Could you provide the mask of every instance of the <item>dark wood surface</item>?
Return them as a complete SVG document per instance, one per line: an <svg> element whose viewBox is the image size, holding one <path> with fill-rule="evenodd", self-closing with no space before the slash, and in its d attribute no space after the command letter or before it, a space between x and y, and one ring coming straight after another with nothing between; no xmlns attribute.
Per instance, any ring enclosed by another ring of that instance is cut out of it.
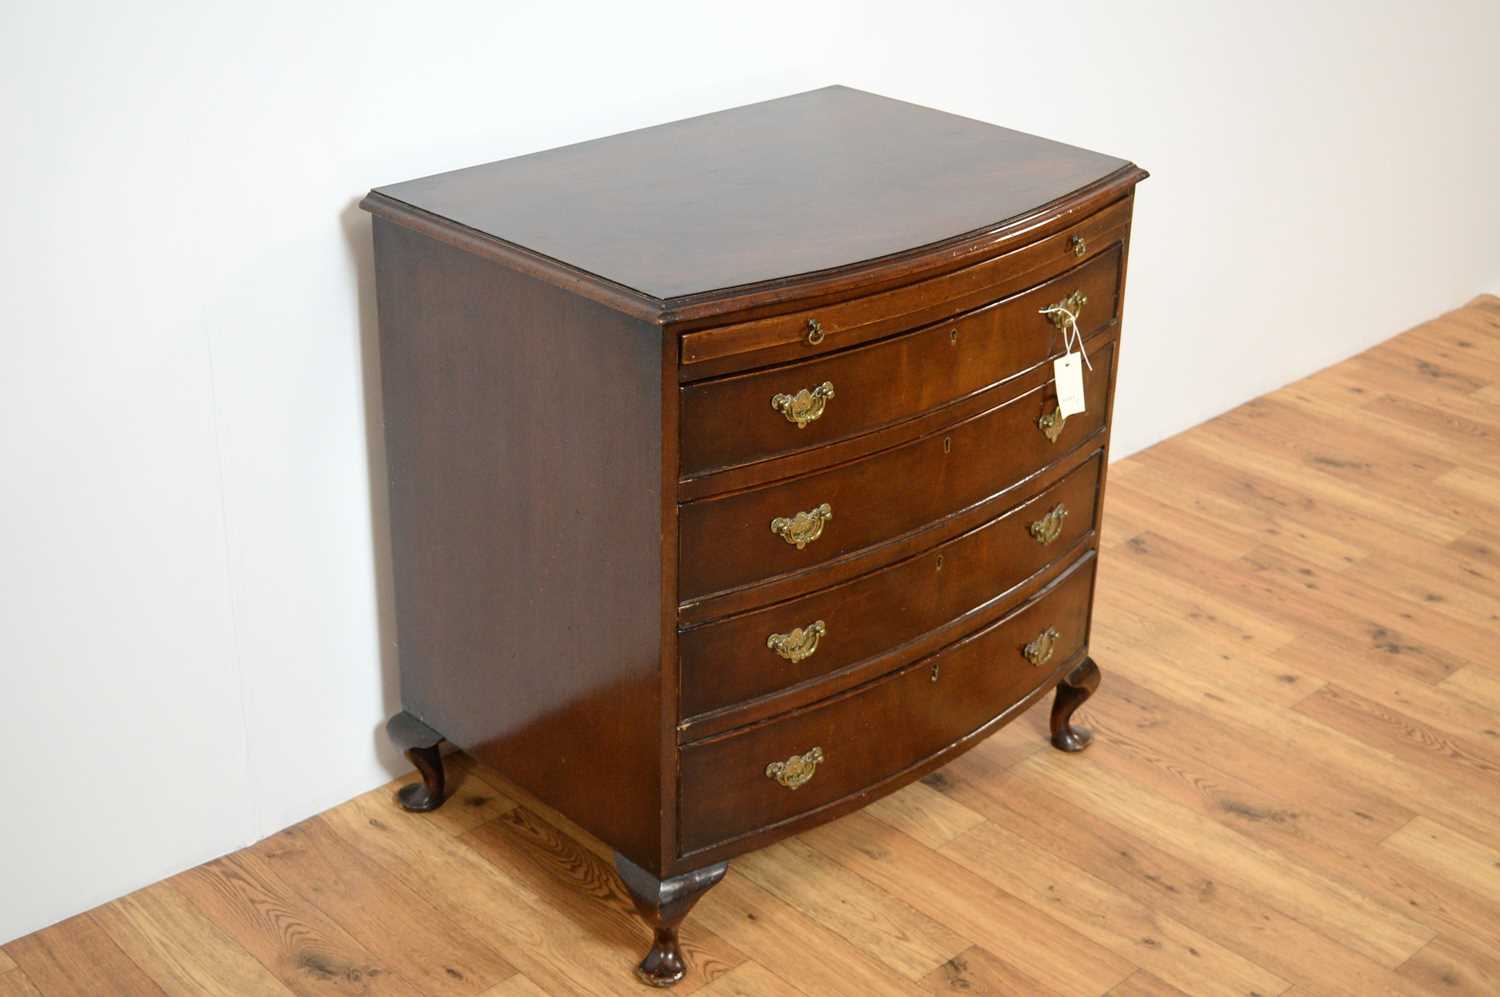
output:
<svg viewBox="0 0 1500 997"><path fill-rule="evenodd" d="M1037 688L1053 684L1052 667L1073 657L1085 644L1095 559L1089 551L1077 565L1029 604L937 654L847 695L740 732L681 748L682 810L680 833L684 853L691 854L814 811L863 790L929 757L983 725ZM767 764L816 749L825 755L810 781L790 790L766 775ZM1023 658L1022 648L1050 625L1061 633L1053 658L1040 668Z"/></svg>
<svg viewBox="0 0 1500 997"><path fill-rule="evenodd" d="M847 680L891 670L932 637L939 639L953 627L972 627L983 622L982 613L1094 531L1095 493L1101 472L1102 456L1096 453L1060 480L979 527L917 555L836 586L818 589L809 595L685 630L679 637L682 712L687 730L702 729L694 717L772 694L796 691L817 696L834 673L853 671ZM797 662L786 660L767 647L767 637L822 620L827 631L812 655ZM1038 543L1029 527L1061 503L1068 511L1058 536L1048 544ZM799 689L807 682L818 682L819 691Z"/></svg>
<svg viewBox="0 0 1500 997"><path fill-rule="evenodd" d="M450 740L486 760L642 864L660 863L661 657L662 407L660 330L562 290L378 219L375 224L383 392L403 708Z"/></svg>
<svg viewBox="0 0 1500 997"><path fill-rule="evenodd" d="M1130 167L1127 161L841 86L836 86L377 189L384 196L661 300L765 282L884 257L987 228L1035 210Z"/></svg>
<svg viewBox="0 0 1500 997"><path fill-rule="evenodd" d="M1114 344L1096 345L1091 358L1098 373L1086 380L1087 411L1067 420L1059 440L1050 442L1037 426L1038 417L1057 408L1050 385L996 404L991 410L901 447L846 464L744 492L685 504L679 514L680 557L679 594L684 603L784 575L808 573L825 562L872 548L996 496L1038 468L1051 463L1080 446L1104 426ZM820 537L799 549L770 532L771 520L814 509L826 503L833 512Z"/></svg>
<svg viewBox="0 0 1500 997"><path fill-rule="evenodd" d="M1088 297L1079 318L1085 336L1101 330L1115 320L1121 256L1118 242L1112 249L1034 288L922 329L816 359L688 385L682 389L681 463L683 476L694 476L855 436L917 415L993 386L1062 353L1063 335L1039 310L1079 291ZM816 419L800 427L771 406L773 396L813 390L827 382L834 392Z"/></svg>

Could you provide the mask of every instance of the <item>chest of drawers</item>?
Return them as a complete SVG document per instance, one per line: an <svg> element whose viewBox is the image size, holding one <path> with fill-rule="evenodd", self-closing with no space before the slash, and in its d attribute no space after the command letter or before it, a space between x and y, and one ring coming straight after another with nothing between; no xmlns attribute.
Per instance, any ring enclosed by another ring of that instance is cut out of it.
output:
<svg viewBox="0 0 1500 997"><path fill-rule="evenodd" d="M656 938L638 973L645 982L669 986L684 974L677 927L734 856L852 810L944 764L1053 690L1052 741L1066 751L1088 744L1069 719L1099 680L1087 648L1134 188L1146 174L1128 162L846 88L835 87L372 191L385 435L402 709L387 727L424 777L400 794L409 810L443 803L442 738L471 752L617 850L616 867ZM1062 417L1052 376L1067 321L1053 304L1074 312L1090 363L1083 411Z"/></svg>

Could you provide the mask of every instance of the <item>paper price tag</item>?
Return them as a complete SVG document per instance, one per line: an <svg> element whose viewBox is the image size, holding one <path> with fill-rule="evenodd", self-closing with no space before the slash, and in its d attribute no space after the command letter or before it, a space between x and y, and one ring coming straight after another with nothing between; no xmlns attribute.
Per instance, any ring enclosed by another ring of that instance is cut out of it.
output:
<svg viewBox="0 0 1500 997"><path fill-rule="evenodd" d="M1054 361L1054 376L1059 412L1066 418L1084 412L1086 407L1081 356L1075 352L1069 352Z"/></svg>

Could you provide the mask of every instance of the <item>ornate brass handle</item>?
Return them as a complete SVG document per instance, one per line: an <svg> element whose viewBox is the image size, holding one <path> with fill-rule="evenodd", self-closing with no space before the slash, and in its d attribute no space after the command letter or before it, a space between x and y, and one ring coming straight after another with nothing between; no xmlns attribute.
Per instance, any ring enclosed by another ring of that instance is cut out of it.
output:
<svg viewBox="0 0 1500 997"><path fill-rule="evenodd" d="M1068 510L1064 504L1060 503L1040 519L1031 523L1029 527L1029 534L1041 545L1046 545L1055 541L1061 535L1063 520L1068 516Z"/></svg>
<svg viewBox="0 0 1500 997"><path fill-rule="evenodd" d="M1060 301L1047 307L1052 311L1046 311L1046 317L1057 328L1065 328L1067 321L1067 316L1061 311L1054 309L1065 309L1073 315L1076 321L1081 319L1082 310L1088 299L1080 290L1075 290Z"/></svg>
<svg viewBox="0 0 1500 997"><path fill-rule="evenodd" d="M1086 239L1081 235L1074 234L1070 240L1070 245L1074 256L1082 258L1087 252Z"/></svg>
<svg viewBox="0 0 1500 997"><path fill-rule="evenodd" d="M775 517L770 524L771 532L780 537L787 543L801 549L821 536L825 524L832 519L831 506L826 502L810 510L799 512L792 517Z"/></svg>
<svg viewBox="0 0 1500 997"><path fill-rule="evenodd" d="M819 419L824 413L827 402L835 396L834 388L831 382L826 381L811 390L804 388L793 395L778 393L771 398L771 407L782 414L788 422L794 423L798 429L804 429L806 425Z"/></svg>
<svg viewBox="0 0 1500 997"><path fill-rule="evenodd" d="M805 339L808 345L819 345L824 341L826 334L820 322L815 318L808 318Z"/></svg>
<svg viewBox="0 0 1500 997"><path fill-rule="evenodd" d="M824 761L824 754L821 747L815 746L804 754L791 756L785 762L779 761L768 764L764 773L787 789L796 790L809 781L815 773L817 765Z"/></svg>
<svg viewBox="0 0 1500 997"><path fill-rule="evenodd" d="M1062 434L1066 417L1061 412L1060 407L1040 416L1037 421L1038 427L1050 442L1055 444Z"/></svg>
<svg viewBox="0 0 1500 997"><path fill-rule="evenodd" d="M767 638L767 647L789 662L796 663L810 657L817 651L820 639L826 635L826 623L822 620L817 620L805 627L798 627L785 634L774 633Z"/></svg>
<svg viewBox="0 0 1500 997"><path fill-rule="evenodd" d="M1023 648L1023 654L1026 659L1035 666L1041 666L1052 658L1057 640L1062 636L1055 628L1050 626Z"/></svg>

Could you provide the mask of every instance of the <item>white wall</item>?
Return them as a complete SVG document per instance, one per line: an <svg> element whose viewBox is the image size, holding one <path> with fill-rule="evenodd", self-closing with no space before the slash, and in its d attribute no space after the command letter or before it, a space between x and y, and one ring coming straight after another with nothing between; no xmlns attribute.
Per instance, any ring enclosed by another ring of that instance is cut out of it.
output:
<svg viewBox="0 0 1500 997"><path fill-rule="evenodd" d="M378 588L381 452L366 443L374 403L368 221L352 206L368 187L840 81L1135 159L1155 174L1140 190L1118 418L1117 452L1134 450L1500 285L1500 73L1490 50L1500 30L1494 1L1393 4L860 3L718 4L276 3L256 3L6 4L0 14L0 192L0 330L0 758L0 941L28 931L265 835L386 779L401 766L377 731L395 704L387 593Z"/></svg>

